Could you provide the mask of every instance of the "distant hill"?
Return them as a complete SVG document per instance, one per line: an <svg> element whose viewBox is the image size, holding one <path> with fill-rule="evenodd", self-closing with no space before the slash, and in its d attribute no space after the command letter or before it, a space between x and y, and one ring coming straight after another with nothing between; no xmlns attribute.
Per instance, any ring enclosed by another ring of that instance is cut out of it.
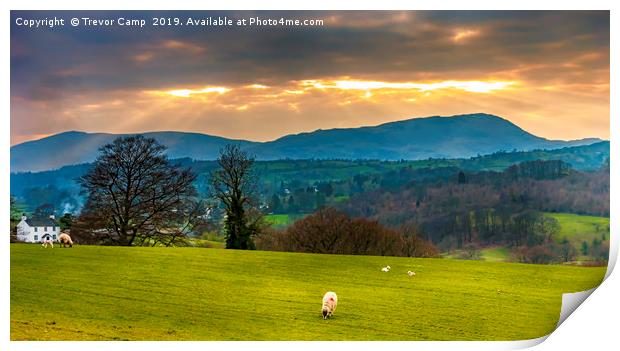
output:
<svg viewBox="0 0 620 351"><path fill-rule="evenodd" d="M120 136L124 136L128 134L90 133L74 131L69 131L44 138L19 144L11 147L11 172L38 171L56 169L68 165L87 163L94 161L100 147ZM258 143L242 140L235 140L198 133L176 132L149 132L140 134L148 137L152 137L168 147L167 153L170 158L180 158L187 157L195 159L213 160L217 158L220 149L227 144L234 143L246 148L253 146Z"/></svg>
<svg viewBox="0 0 620 351"><path fill-rule="evenodd" d="M369 127L323 130L286 136L271 142L258 145L255 149L260 158L268 159L292 158L296 159L313 157L319 158L368 159L397 160L402 159L413 160L431 158L464 158L501 151L545 149L551 149L569 146L585 145L600 141L600 139L587 139L570 141L550 140L532 135L505 119L490 114L473 114L448 117L437 117L417 118Z"/></svg>
<svg viewBox="0 0 620 351"><path fill-rule="evenodd" d="M475 171L486 170L501 171L514 164L527 161L540 160L560 160L570 164L572 168L582 171L594 171L609 163L610 151L610 141L601 141L592 144L548 150L540 150L509 152L499 152L463 160L454 160L458 167L466 170Z"/></svg>
<svg viewBox="0 0 620 351"><path fill-rule="evenodd" d="M596 138L568 141L546 139L530 134L509 121L497 116L481 113L446 117L415 118L368 127L322 130L285 136L270 142L255 142L231 139L196 133L174 132L155 132L142 134L155 138L169 148L168 153L171 158L187 157L199 160L212 160L216 158L221 147L229 143L236 143L256 155L258 160L293 159L346 159L415 160L431 158L465 158L502 151L525 151L537 149L553 149L571 146L588 145L601 140ZM90 162L95 159L99 147L119 136L114 134L74 132L65 132L45 138L16 145L11 148L11 172L36 171L54 169L67 165Z"/></svg>

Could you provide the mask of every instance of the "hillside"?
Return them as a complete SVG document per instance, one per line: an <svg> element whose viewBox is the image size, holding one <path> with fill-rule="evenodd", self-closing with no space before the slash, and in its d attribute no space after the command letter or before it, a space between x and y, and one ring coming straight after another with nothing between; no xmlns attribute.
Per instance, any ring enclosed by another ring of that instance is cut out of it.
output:
<svg viewBox="0 0 620 351"><path fill-rule="evenodd" d="M610 218L604 217L590 216L565 213L545 213L546 216L556 219L560 225L560 232L556 235L556 240L560 241L566 238L578 248L585 241L589 243L594 239L601 240L608 240L610 231Z"/></svg>
<svg viewBox="0 0 620 351"><path fill-rule="evenodd" d="M79 246L69 249L44 249L39 245L11 244L10 307L11 340L513 340L537 338L553 331L559 318L562 293L586 290L599 285L605 273L605 268L590 268L462 261L445 259L421 259L367 256L326 255L188 248L158 248ZM339 304L333 319L324 321L320 313L322 294L333 289L339 296ZM393 270L384 274L379 269L390 264ZM416 277L407 277L407 270L416 271Z"/></svg>
<svg viewBox="0 0 620 351"><path fill-rule="evenodd" d="M538 137L525 131L507 120L493 115L480 113L447 117L438 117L416 118L369 127L323 130L286 136L271 142L262 144L253 148L260 158L274 159L287 158L299 159L310 158L332 158L355 159L410 160L430 158L464 158L501 151L548 149L594 143L599 139L590 139L571 141L550 140Z"/></svg>
<svg viewBox="0 0 620 351"><path fill-rule="evenodd" d="M99 147L117 138L129 134L88 133L75 131L71 131L54 135L38 140L26 142L11 147L11 172L30 171L40 171L56 169L65 166L93 162L97 156ZM154 138L168 147L167 153L170 158L178 158L187 157L197 159L216 159L220 149L227 144L234 143L246 147L253 146L253 142L241 140L235 140L198 133L174 132L149 132L141 135Z"/></svg>
<svg viewBox="0 0 620 351"><path fill-rule="evenodd" d="M603 166L610 155L609 142L605 141L594 144L550 150L536 150L524 152L504 152L464 159L431 159L411 161L342 160L292 160L260 161L256 162L256 170L261 181L264 194L270 197L283 183L292 188L309 186L316 182L323 182L343 180L366 174L382 174L392 171L405 168L417 169L454 167L469 171L480 171L487 170L500 171L516 163L532 160L561 160L570 164L574 169L589 171L596 170ZM52 203L62 213L79 206L82 201L76 179L87 171L89 164L66 166L56 170L39 172L10 173L10 193L32 210L43 203ZM216 167L215 161L194 161L187 159L174 161L192 168L200 177L197 185L203 192L207 174Z"/></svg>
<svg viewBox="0 0 620 351"><path fill-rule="evenodd" d="M466 159L458 160L455 165L464 169L475 171L482 170L487 170L500 171L514 164L527 161L540 160L560 160L571 165L572 168L583 171L592 171L597 170L607 162L609 161L610 153L610 145L609 141L602 141L587 145L560 148L549 150L541 150L506 152L500 152Z"/></svg>
<svg viewBox="0 0 620 351"><path fill-rule="evenodd" d="M286 136L269 142L255 142L231 139L196 133L174 132L154 132L142 134L155 138L169 148L168 153L171 158L186 157L199 160L216 160L220 148L229 143L238 144L255 154L258 160L291 159L343 159L416 160L430 158L465 158L502 151L544 149L552 149L571 146L592 144L600 139L587 139L571 141L549 140L530 134L507 120L496 116L485 114L473 114L447 117L416 118L369 127L323 130ZM99 147L119 136L114 134L77 132L73 131L54 135L38 140L26 142L11 147L11 172L51 170L67 165L91 162L95 159Z"/></svg>

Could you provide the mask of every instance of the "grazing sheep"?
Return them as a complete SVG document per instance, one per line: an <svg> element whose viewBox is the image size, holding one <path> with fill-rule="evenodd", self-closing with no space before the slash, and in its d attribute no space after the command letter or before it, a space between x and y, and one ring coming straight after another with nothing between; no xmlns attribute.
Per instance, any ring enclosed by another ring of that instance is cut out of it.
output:
<svg viewBox="0 0 620 351"><path fill-rule="evenodd" d="M382 268L381 271L385 272L389 272L391 268L389 265L387 266Z"/></svg>
<svg viewBox="0 0 620 351"><path fill-rule="evenodd" d="M407 273L411 278L411 276L415 276L415 272L411 271L408 271Z"/></svg>
<svg viewBox="0 0 620 351"><path fill-rule="evenodd" d="M52 249L53 247L53 241L50 239L45 239L42 241L42 245L45 249L46 248L49 246L51 246Z"/></svg>
<svg viewBox="0 0 620 351"><path fill-rule="evenodd" d="M336 309L337 305L337 301L338 301L336 293L330 291L325 294L323 298L322 310L323 318L326 319L332 316Z"/></svg>
<svg viewBox="0 0 620 351"><path fill-rule="evenodd" d="M67 247L65 246L68 245L71 247L73 246L73 242L71 238L68 234L64 233L61 233L58 238L59 243L61 243L63 247Z"/></svg>

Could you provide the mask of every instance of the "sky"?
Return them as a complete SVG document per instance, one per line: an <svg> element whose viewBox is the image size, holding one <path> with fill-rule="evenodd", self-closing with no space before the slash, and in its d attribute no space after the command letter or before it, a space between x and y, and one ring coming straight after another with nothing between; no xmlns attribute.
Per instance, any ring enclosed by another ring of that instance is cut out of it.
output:
<svg viewBox="0 0 620 351"><path fill-rule="evenodd" d="M333 128L356 127L426 116L445 116L482 112L504 117L530 133L551 139L609 138L609 43L610 32L609 11L279 11L240 12L202 11L185 12L153 11L96 12L90 11L11 11L11 145L70 130L93 132L128 133L171 130L203 133L237 139L268 141L288 134ZM186 26L186 19L219 18L233 19L323 19L323 26ZM145 27L68 25L71 17L118 20L119 17L146 20ZM65 18L65 26L30 28L17 24L25 19L55 18ZM152 18L179 18L183 26L151 26Z"/></svg>

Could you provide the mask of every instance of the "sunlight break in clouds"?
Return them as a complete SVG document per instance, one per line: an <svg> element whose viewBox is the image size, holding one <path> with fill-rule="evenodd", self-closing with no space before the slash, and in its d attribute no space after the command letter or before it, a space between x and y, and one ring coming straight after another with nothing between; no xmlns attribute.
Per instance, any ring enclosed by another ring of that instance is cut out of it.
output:
<svg viewBox="0 0 620 351"><path fill-rule="evenodd" d="M442 89L454 89L471 93L490 93L497 90L503 90L517 83L513 81L461 81L451 80L427 83L407 82L390 82L343 79L339 80L325 80L313 79L311 80L294 81L289 83L299 89L291 90L286 87L279 91L260 84L253 84L236 87L209 86L199 89L176 89L156 91L147 91L147 93L163 96L168 96L184 98L198 97L204 94L214 94L221 95L232 91L233 93L245 89L262 91L271 90L268 94L261 93L257 95L247 92L242 94L245 99L258 100L253 103L266 102L273 98L277 100L287 95L298 95L312 89L324 90L329 89L345 91L364 91L364 98L371 98L373 90L382 90L388 94L397 93L401 91L414 90L425 93ZM229 105L240 111L246 110L248 105L246 100L241 103Z"/></svg>
<svg viewBox="0 0 620 351"><path fill-rule="evenodd" d="M201 89L178 89L166 91L165 93L173 96L182 97L189 97L192 95L205 94L210 93L214 93L223 94L231 90L231 89L224 87L206 87ZM157 94L161 94L161 92L152 92Z"/></svg>
<svg viewBox="0 0 620 351"><path fill-rule="evenodd" d="M245 86L248 88L257 89L267 89L268 87L264 85L258 84L253 84Z"/></svg>
<svg viewBox="0 0 620 351"><path fill-rule="evenodd" d="M452 39L455 43L458 43L475 36L479 35L480 32L477 30L460 30L456 32Z"/></svg>
<svg viewBox="0 0 620 351"><path fill-rule="evenodd" d="M362 90L367 91L379 89L412 89L424 92L440 89L456 89L469 92L482 93L488 93L497 90L504 89L517 83L513 81L458 81L452 80L429 83L403 82L389 82L373 81L351 80L322 81L314 80L303 80L300 84L307 87L309 86L320 89Z"/></svg>

